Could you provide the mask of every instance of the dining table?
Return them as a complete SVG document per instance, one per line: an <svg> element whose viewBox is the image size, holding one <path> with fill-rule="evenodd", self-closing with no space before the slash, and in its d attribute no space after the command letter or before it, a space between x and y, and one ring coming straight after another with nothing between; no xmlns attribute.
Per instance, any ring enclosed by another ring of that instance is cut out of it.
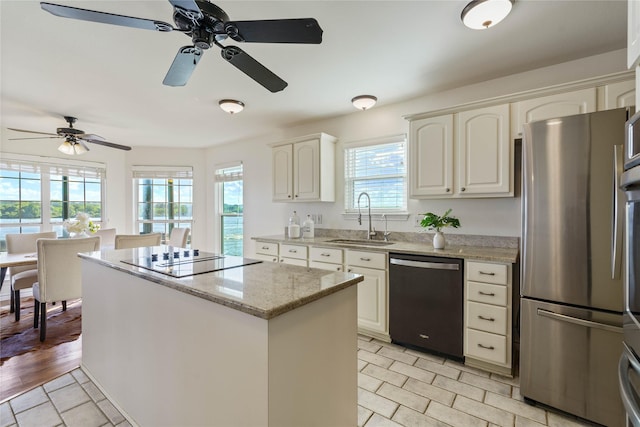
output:
<svg viewBox="0 0 640 427"><path fill-rule="evenodd" d="M33 266L37 265L37 253L13 253L11 254L3 252L4 253L0 253L0 291L7 272L8 267L26 266L33 265Z"/></svg>

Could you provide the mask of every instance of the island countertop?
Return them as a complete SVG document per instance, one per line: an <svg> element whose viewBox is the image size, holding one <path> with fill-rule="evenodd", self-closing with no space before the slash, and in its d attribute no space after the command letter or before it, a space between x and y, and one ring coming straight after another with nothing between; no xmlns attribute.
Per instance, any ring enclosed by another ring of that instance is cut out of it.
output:
<svg viewBox="0 0 640 427"><path fill-rule="evenodd" d="M270 319L353 285L363 280L361 275L342 272L330 272L323 270L280 264L264 262L207 273L178 278L173 277L124 263L122 260L136 259L139 255L138 251L144 250L149 251L150 248L136 248L104 251L78 254L82 259L124 272L176 290L232 308L263 319ZM166 246L158 246L151 249L158 253L162 253L168 250Z"/></svg>

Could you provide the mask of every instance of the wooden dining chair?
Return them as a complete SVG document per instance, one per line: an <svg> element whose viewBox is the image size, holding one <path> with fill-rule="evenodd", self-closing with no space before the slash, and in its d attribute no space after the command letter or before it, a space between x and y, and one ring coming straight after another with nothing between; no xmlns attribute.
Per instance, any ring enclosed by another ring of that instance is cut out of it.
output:
<svg viewBox="0 0 640 427"><path fill-rule="evenodd" d="M161 245L161 233L150 233L148 234L136 234L132 235L118 234L115 237L115 249L122 249L143 247L156 246Z"/></svg>
<svg viewBox="0 0 640 427"><path fill-rule="evenodd" d="M10 311L15 313L15 321L20 321L20 290L31 288L38 279L38 269L32 266L9 267L9 272L11 279ZM10 234L6 234L7 250L7 254L17 254L22 253L35 255L37 250L37 240L41 238L57 238L56 232L41 232L39 233L32 233Z"/></svg>
<svg viewBox="0 0 640 427"><path fill-rule="evenodd" d="M185 248L187 244L188 236L189 236L190 228L173 228L171 232L169 240L168 245L179 248Z"/></svg>
<svg viewBox="0 0 640 427"><path fill-rule="evenodd" d="M100 251L100 237L94 236L85 238L61 239L38 239L37 244L38 270L38 281L33 284L33 293L35 301L34 310L34 328L40 327L40 341L44 341L46 336L46 326L47 314L46 303L60 301L62 302L62 310L66 311L68 300L79 299L82 295L81 261L77 253Z"/></svg>

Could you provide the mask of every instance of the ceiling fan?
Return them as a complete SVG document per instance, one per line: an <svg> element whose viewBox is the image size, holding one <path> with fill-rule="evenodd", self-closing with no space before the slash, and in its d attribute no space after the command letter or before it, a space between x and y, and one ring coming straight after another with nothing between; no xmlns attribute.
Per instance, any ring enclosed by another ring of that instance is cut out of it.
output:
<svg viewBox="0 0 640 427"><path fill-rule="evenodd" d="M222 57L227 61L270 91L275 93L284 89L287 83L237 46L225 46L220 43L228 38L239 42L321 44L323 31L316 20L312 18L239 21L230 21L228 15L221 9L207 0L168 0L174 8L173 19L175 26L165 22L77 8L49 3L41 2L42 9L58 16L95 22L164 32L179 31L191 37L193 45L185 46L180 48L162 83L169 86L182 86L186 84L205 51L214 45L220 48Z"/></svg>
<svg viewBox="0 0 640 427"><path fill-rule="evenodd" d="M74 117L68 116L64 116L65 121L68 123L68 127L62 127L57 129L55 134L42 132L18 129L8 128L10 130L35 134L46 135L48 136L21 138L9 138L9 140L49 139L50 138L63 138L64 140L58 149L62 152L69 155L82 154L90 150L85 143L86 142L105 146L122 150L131 150L131 147L118 144L106 141L103 137L93 134L88 134L81 130L73 127L73 124L78 120Z"/></svg>

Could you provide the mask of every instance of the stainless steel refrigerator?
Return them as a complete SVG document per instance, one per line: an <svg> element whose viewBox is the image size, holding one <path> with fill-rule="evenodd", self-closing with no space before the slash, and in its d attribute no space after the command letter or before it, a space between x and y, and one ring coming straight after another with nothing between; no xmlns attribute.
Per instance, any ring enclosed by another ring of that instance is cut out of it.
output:
<svg viewBox="0 0 640 427"><path fill-rule="evenodd" d="M624 194L617 188L622 169L622 151L627 113L623 108L607 111L552 119L526 124L524 128L523 149L523 196L521 286L521 330L520 365L521 393L529 403L538 402L607 426L624 426L625 412L618 392L617 365L622 349L622 316L623 306L622 255Z"/></svg>

